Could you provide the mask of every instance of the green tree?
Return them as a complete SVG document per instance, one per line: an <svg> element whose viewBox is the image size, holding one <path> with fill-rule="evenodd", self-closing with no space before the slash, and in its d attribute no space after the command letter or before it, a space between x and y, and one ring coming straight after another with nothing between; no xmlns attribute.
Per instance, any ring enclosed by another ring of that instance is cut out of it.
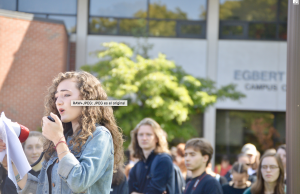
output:
<svg viewBox="0 0 300 194"><path fill-rule="evenodd" d="M177 137L181 137L186 140L193 136L197 135L196 131L188 121L191 116L203 112L205 108L216 103L217 99L231 98L235 101L245 96L241 93L236 91L234 85L228 85L221 88L217 89L214 82L210 80L196 78L186 73L172 61L167 60L165 55L159 54L157 58L153 59L146 59L139 55L133 60L133 52L131 48L122 43L111 42L102 44L106 49L98 53L100 61L92 66L88 65L82 67L83 70L96 74L101 81L108 95L112 99L123 99L128 100L128 106L124 107L114 107L115 114L118 124L123 130L125 135L129 137L130 132L136 125L141 120L146 117L150 117L156 120L168 134L168 139L171 140ZM128 140L125 145L129 144Z"/></svg>

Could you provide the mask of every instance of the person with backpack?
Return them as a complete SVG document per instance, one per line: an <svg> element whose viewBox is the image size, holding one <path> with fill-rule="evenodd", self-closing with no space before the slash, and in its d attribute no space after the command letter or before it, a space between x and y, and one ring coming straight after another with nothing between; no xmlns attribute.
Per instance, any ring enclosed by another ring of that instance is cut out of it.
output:
<svg viewBox="0 0 300 194"><path fill-rule="evenodd" d="M173 164L175 172L175 194L182 194L184 190L186 185L186 181L184 177L184 174L183 174L181 169L180 168L176 163L176 158L172 157L173 161Z"/></svg>
<svg viewBox="0 0 300 194"><path fill-rule="evenodd" d="M206 169L206 173L210 175L216 179L220 184L221 186L228 183L227 179L219 174L218 174L213 171L212 170L212 166L211 162L207 165Z"/></svg>
<svg viewBox="0 0 300 194"><path fill-rule="evenodd" d="M140 193L147 194L175 194L176 192L175 176L175 172L171 156L170 156L168 148L168 144L166 138L166 134L157 122L150 118L144 118L131 132L131 142L129 148L133 153L133 157L140 159L130 171L128 180L129 194L136 194Z"/></svg>
<svg viewBox="0 0 300 194"><path fill-rule="evenodd" d="M206 173L206 167L210 162L213 153L213 149L211 145L208 141L203 138L194 138L187 141L185 148L185 162L187 169L192 172L192 178L187 184L185 189L184 194L223 194L221 186L219 182L215 178L210 175Z"/></svg>

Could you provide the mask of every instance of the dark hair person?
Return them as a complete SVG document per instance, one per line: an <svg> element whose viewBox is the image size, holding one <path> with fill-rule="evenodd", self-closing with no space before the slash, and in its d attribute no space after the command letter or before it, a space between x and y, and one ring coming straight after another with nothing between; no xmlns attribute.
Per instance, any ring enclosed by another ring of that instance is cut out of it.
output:
<svg viewBox="0 0 300 194"><path fill-rule="evenodd" d="M98 79L89 73L85 72L68 72L60 74L53 80L52 85L48 88L48 93L45 99L45 115L42 120L43 124L42 129L44 137L48 139L44 142L45 157L38 179L28 172L20 181L17 170L14 166L14 171L18 184L21 189L20 193L34 193L41 194L45 192L50 193L79 193L83 192L88 193L110 193L113 172L119 165L123 163L123 142L122 135L115 121L112 107L106 106L71 106L71 100L107 100L107 95ZM0 142L0 151L5 150L5 144ZM50 121L46 116L51 115L55 122ZM6 162L6 158L2 161Z"/></svg>
<svg viewBox="0 0 300 194"><path fill-rule="evenodd" d="M222 157L221 164L215 165L215 167L214 172L221 175L221 176L225 176L226 174L232 167L230 164L230 163L229 159L227 155L223 155Z"/></svg>
<svg viewBox="0 0 300 194"><path fill-rule="evenodd" d="M127 179L124 173L124 170L122 166L119 166L119 167L115 173L114 171L111 187L110 194L128 194L129 192L128 188L128 184Z"/></svg>
<svg viewBox="0 0 300 194"><path fill-rule="evenodd" d="M251 184L251 182L247 180L249 176L247 170L248 172L248 166L245 164L236 162L232 167L231 171L232 177L232 181L229 182L229 183L222 186L223 192L223 194L243 194L243 193Z"/></svg>
<svg viewBox="0 0 300 194"><path fill-rule="evenodd" d="M185 189L184 194L194 194L198 193L213 194L222 194L222 189L220 184L215 178L210 175L206 173L206 168L210 162L213 152L213 148L211 144L206 139L202 138L194 138L186 141L185 152L185 162L187 169L192 172L192 178L187 184Z"/></svg>
<svg viewBox="0 0 300 194"><path fill-rule="evenodd" d="M285 193L284 176L284 168L281 159L279 155L275 153L267 153L262 156L262 157L259 164L257 174L257 181L249 188L243 193L245 194L283 194Z"/></svg>
<svg viewBox="0 0 300 194"><path fill-rule="evenodd" d="M286 145L284 144L282 145L280 145L277 150L277 154L279 155L282 161L284 167L285 175L285 179L284 179L286 183Z"/></svg>
<svg viewBox="0 0 300 194"><path fill-rule="evenodd" d="M176 148L177 148L176 152L175 161L174 163L178 166L184 178L185 179L186 179L187 171L185 164L184 156L185 150L184 151L185 147L185 144L183 143L179 143L181 144L178 144Z"/></svg>

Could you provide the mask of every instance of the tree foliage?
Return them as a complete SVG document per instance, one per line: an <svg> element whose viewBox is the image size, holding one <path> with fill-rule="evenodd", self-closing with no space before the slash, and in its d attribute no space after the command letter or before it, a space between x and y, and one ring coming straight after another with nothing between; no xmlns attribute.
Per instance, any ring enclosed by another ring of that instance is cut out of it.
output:
<svg viewBox="0 0 300 194"><path fill-rule="evenodd" d="M146 59L138 54L133 60L133 52L131 48L122 43L111 42L102 44L106 49L99 52L98 55L100 61L93 65L87 65L82 67L83 70L96 74L101 81L108 95L112 99L121 99L128 100L128 106L124 107L114 107L115 114L118 124L123 130L125 135L129 137L130 132L136 125L141 120L146 117L150 117L156 120L168 134L168 139L171 140L175 137L181 137L185 140L198 134L192 126L189 120L190 116L203 112L205 108L216 103L217 99L223 99L228 98L237 100L245 96L241 93L236 91L234 85L228 85L218 89L215 87L215 83L211 80L196 78L184 72L181 67L176 66L174 62L167 59L165 55L159 54L157 58L151 59Z"/></svg>

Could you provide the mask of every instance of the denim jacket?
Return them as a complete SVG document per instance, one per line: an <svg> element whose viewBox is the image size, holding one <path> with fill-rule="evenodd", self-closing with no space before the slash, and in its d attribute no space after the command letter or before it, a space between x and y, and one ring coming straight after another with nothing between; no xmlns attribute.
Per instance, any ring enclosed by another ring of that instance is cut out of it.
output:
<svg viewBox="0 0 300 194"><path fill-rule="evenodd" d="M82 147L81 152L75 152L70 144L71 137L67 137L67 143L71 152L66 155L59 161L56 151L48 161L44 161L38 178L28 173L28 178L25 186L22 190L18 191L23 194L35 193L38 194L49 194L49 187L47 171L50 165L54 163L52 170L51 181L52 193L59 194L83 193L90 194L98 193L101 194L109 194L110 192L113 173L114 159L114 152L112 136L108 129L102 126L97 125L96 129L93 134L93 138L90 136Z"/></svg>

